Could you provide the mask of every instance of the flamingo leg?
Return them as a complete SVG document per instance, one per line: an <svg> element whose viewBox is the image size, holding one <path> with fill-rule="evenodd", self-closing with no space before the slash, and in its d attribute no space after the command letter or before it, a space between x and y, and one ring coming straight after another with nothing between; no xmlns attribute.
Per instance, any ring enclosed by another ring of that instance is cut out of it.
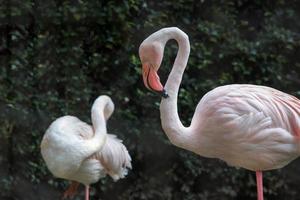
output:
<svg viewBox="0 0 300 200"><path fill-rule="evenodd" d="M257 189L257 198L258 200L262 200L264 199L263 194L263 176L261 171L256 171L256 175Z"/></svg>
<svg viewBox="0 0 300 200"><path fill-rule="evenodd" d="M66 191L64 193L62 199L71 198L73 198L75 195L77 191L79 184L78 182L74 181L73 180L71 184Z"/></svg>
<svg viewBox="0 0 300 200"><path fill-rule="evenodd" d="M89 187L87 184L85 187L85 200L89 200Z"/></svg>

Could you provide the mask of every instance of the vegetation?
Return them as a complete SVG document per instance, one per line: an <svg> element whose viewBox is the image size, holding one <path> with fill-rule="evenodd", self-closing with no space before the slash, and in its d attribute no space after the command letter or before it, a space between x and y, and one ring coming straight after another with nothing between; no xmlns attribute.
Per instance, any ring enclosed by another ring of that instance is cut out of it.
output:
<svg viewBox="0 0 300 200"><path fill-rule="evenodd" d="M76 116L85 121L90 121L90 109L92 101L100 94L110 95L116 104L116 111L109 123L109 131L116 134L123 139L133 158L133 169L127 178L116 183L107 178L94 185L92 191L92 198L110 200L124 199L133 200L150 200L154 199L171 200L225 200L240 199L247 200L256 199L255 174L243 169L235 169L218 160L203 158L170 145L161 128L158 107L160 98L145 89L141 79L141 68L138 56L138 48L143 39L153 32L163 27L176 26L183 30L189 35L191 43L191 53L180 91L179 100L180 115L185 124L189 124L196 105L204 94L217 86L232 83L250 83L271 86L299 97L300 51L300 3L295 0L209 0L147 1L137 0L75 1L45 0L8 0L0 2L0 160L0 199L28 200L45 199L59 199L68 182L53 177L47 169L41 157L39 145L45 130L55 118L67 114ZM284 169L265 173L265 199L299 199L299 160ZM167 47L160 72L163 82L169 72L177 50L176 42L170 42ZM83 189L77 198L82 199Z"/></svg>

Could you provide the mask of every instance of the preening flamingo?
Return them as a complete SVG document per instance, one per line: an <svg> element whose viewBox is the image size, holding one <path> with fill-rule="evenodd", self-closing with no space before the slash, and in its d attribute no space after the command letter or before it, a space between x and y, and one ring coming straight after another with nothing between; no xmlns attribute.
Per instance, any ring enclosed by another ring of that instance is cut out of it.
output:
<svg viewBox="0 0 300 200"><path fill-rule="evenodd" d="M115 181L123 177L127 174L127 170L131 168L131 158L126 148L118 138L115 135L107 134L106 122L113 112L114 110L114 105L110 97L104 95L97 98L93 104L91 112L92 126L91 126L84 122L73 116L64 116L57 119L49 126L41 142L41 153L45 161L48 168L54 176L65 179L72 180L73 182L69 189L66 191L65 196L72 196L76 190L79 183L85 184L85 199L89 200L89 185L96 182L107 174L111 176Z"/></svg>
<svg viewBox="0 0 300 200"><path fill-rule="evenodd" d="M262 171L281 168L296 158L300 155L300 100L295 97L272 88L263 86L240 84L229 85L218 87L207 93L198 104L189 127L184 127L180 121L177 109L177 97L184 70L187 64L190 50L190 46L188 37L184 32L177 28L164 28L154 33L144 40L140 46L139 53L142 64L142 73L145 86L151 90L161 93L163 97L160 106L161 123L164 131L172 143L181 148L186 149L202 156L213 158L218 158L233 166L242 167L256 172L258 200L263 200ZM179 47L175 61L164 88L159 79L157 72L161 64L165 45L169 39L175 39Z"/></svg>

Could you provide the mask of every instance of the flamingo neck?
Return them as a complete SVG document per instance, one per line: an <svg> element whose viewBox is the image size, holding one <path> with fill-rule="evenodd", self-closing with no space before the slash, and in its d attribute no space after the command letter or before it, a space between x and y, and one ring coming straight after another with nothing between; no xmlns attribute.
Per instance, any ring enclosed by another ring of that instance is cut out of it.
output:
<svg viewBox="0 0 300 200"><path fill-rule="evenodd" d="M93 104L91 111L91 117L93 126L94 134L92 138L84 140L77 145L75 145L76 149L78 148L78 152L80 152L81 158L80 163L78 160L78 166L87 158L91 156L95 153L101 150L106 142L107 138L106 120L109 118L112 113L114 109L114 105L112 101L109 96L102 95L97 98ZM81 130L84 131L86 130Z"/></svg>
<svg viewBox="0 0 300 200"><path fill-rule="evenodd" d="M97 98L94 103L92 107L91 115L93 127L95 132L95 136L99 136L105 138L107 133L106 122L113 112L114 110L114 105L110 98L106 96L100 96L102 97Z"/></svg>
<svg viewBox="0 0 300 200"><path fill-rule="evenodd" d="M170 39L175 39L177 42L179 47L176 58L169 76L164 88L170 97L162 99L160 106L161 121L163 129L172 143L177 146L187 149L190 143L189 140L191 140L190 136L191 130L190 132L190 127L185 127L181 122L178 114L177 103L178 93L183 74L187 64L190 50L190 46L188 38L186 34L178 29L174 28L170 28L170 31L166 35L168 36L163 39L167 40L161 43L166 44L166 41Z"/></svg>

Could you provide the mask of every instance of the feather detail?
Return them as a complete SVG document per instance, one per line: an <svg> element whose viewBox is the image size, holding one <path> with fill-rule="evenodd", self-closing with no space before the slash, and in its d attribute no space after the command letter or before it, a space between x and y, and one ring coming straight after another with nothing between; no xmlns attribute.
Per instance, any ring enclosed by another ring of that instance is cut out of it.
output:
<svg viewBox="0 0 300 200"><path fill-rule="evenodd" d="M99 160L106 171L114 180L115 181L126 176L128 172L129 171L127 170L132 168L131 162L131 158L125 146L123 145L122 140L118 139L115 135L109 134L108 135L107 141L106 143L101 151L96 154L95 153L95 158Z"/></svg>

